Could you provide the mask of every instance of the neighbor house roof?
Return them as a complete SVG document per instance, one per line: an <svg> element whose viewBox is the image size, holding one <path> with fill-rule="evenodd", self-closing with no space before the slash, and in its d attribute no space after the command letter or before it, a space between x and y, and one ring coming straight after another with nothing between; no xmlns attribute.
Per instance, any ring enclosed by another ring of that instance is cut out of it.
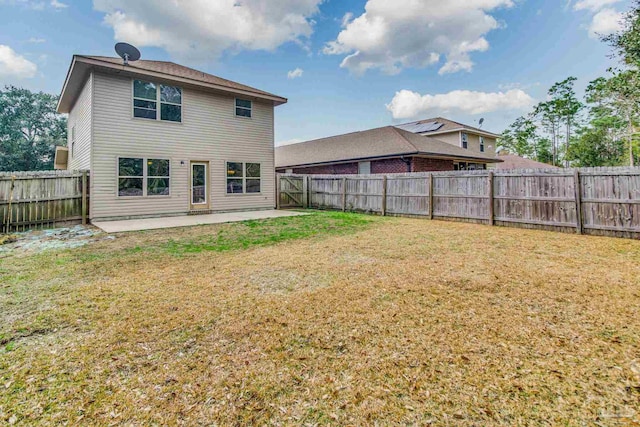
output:
<svg viewBox="0 0 640 427"><path fill-rule="evenodd" d="M212 91L229 93L272 102L277 106L287 102L286 98L242 84L171 62L164 61L142 60L134 61L124 65L121 58L98 56L74 55L71 65L67 74L58 105L58 112L65 113L69 111L76 99L90 69L96 69L109 73L116 73L120 75L137 76L142 76Z"/></svg>
<svg viewBox="0 0 640 427"><path fill-rule="evenodd" d="M516 155L508 154L499 154L499 159L503 161L495 167L500 170L521 169L558 169L558 167L556 166L544 163L521 157Z"/></svg>
<svg viewBox="0 0 640 427"><path fill-rule="evenodd" d="M500 135L475 127L467 125L448 119L441 117L437 117L435 118L425 119L398 125L399 128L408 127L412 125L430 123L437 123L442 125L431 131L420 133L424 135L434 135L459 131L468 131L494 138L498 138Z"/></svg>
<svg viewBox="0 0 640 427"><path fill-rule="evenodd" d="M306 166L331 163L403 156L421 156L469 161L470 160L488 163L501 161L493 157L479 153L475 153L430 137L423 136L399 129L393 126L388 126L379 128L314 140L306 142L276 147L275 154L275 162L277 168Z"/></svg>

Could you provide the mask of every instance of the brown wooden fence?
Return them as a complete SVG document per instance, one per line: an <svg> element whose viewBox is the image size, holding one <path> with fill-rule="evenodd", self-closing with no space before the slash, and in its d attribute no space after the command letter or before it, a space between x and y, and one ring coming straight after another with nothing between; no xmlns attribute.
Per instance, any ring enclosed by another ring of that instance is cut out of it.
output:
<svg viewBox="0 0 640 427"><path fill-rule="evenodd" d="M494 225L562 231L632 238L640 238L640 168L584 168L578 169L444 172L379 175L306 175L284 174L278 175L278 208L304 207L394 215L419 216L428 218L469 221Z"/></svg>
<svg viewBox="0 0 640 427"><path fill-rule="evenodd" d="M88 212L88 177L86 172L58 171L44 171L40 172L0 172L0 233L6 233L14 231L24 231L37 228L45 228L78 223L86 223Z"/></svg>

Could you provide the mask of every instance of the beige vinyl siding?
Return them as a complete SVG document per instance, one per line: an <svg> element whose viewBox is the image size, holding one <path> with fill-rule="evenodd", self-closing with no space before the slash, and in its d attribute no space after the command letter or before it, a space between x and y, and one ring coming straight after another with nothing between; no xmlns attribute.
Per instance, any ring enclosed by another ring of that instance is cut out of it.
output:
<svg viewBox="0 0 640 427"><path fill-rule="evenodd" d="M432 137L439 140L455 146L457 147L461 147L461 145L460 132L452 132L452 133L433 135Z"/></svg>
<svg viewBox="0 0 640 427"><path fill-rule="evenodd" d="M434 138L458 147L462 147L461 142L461 134L458 130L454 132L435 135L432 137ZM480 153L480 144L479 135L473 134L467 131L468 146L467 150L471 153ZM485 141L485 149L484 154L494 157L496 156L496 140L488 137L484 137Z"/></svg>
<svg viewBox="0 0 640 427"><path fill-rule="evenodd" d="M189 212L190 183L190 160L210 161L210 208L214 211L261 209L273 208L275 204L275 190L273 116L273 104L253 102L253 118L235 117L235 97L182 88L182 123L157 121L132 117L132 79L96 73L94 79L94 158L93 167L92 218L151 216ZM171 196L127 198L117 196L117 157L171 159ZM261 193L226 195L226 161L251 162L260 163L262 172Z"/></svg>
<svg viewBox="0 0 640 427"><path fill-rule="evenodd" d="M91 139L92 129L91 125L92 111L92 89L93 79L91 74L85 84L79 96L69 114L67 134L68 140L67 144L69 151L68 170L91 170ZM72 130L74 126L76 139L72 154Z"/></svg>

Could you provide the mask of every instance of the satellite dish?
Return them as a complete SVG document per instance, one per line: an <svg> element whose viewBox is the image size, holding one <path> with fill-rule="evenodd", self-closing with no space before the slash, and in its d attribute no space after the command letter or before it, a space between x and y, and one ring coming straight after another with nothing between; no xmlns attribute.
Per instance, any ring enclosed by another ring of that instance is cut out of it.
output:
<svg viewBox="0 0 640 427"><path fill-rule="evenodd" d="M128 61L136 61L140 59L141 55L139 50L135 47L127 43L120 42L115 45L115 50L118 55L123 59L124 65L128 65Z"/></svg>
<svg viewBox="0 0 640 427"><path fill-rule="evenodd" d="M480 118L479 122L479 126L482 127L483 124L485 119L484 118Z"/></svg>

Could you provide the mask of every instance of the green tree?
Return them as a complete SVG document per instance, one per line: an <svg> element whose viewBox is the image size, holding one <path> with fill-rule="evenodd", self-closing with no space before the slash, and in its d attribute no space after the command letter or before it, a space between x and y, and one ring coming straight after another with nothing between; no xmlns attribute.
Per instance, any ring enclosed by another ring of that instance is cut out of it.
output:
<svg viewBox="0 0 640 427"><path fill-rule="evenodd" d="M577 136L573 139L567 154L569 159L579 167L616 166L621 164L621 160L624 154L625 146L624 140L620 139L613 139L608 132L606 127L588 127L579 131Z"/></svg>
<svg viewBox="0 0 640 427"><path fill-rule="evenodd" d="M574 127L577 125L577 118L579 113L584 106L577 98L574 88L574 84L578 79L575 77L570 77L562 81L554 84L550 89L548 93L551 99L550 102L553 106L558 118L563 124L565 128L565 153L568 153ZM565 166L569 167L569 160L565 154Z"/></svg>
<svg viewBox="0 0 640 427"><path fill-rule="evenodd" d="M550 137L552 158L552 164L557 165L559 157L558 152L558 144L560 131L560 127L562 118L561 113L558 108L558 104L552 100L539 103L534 109L534 117L538 118L542 127Z"/></svg>
<svg viewBox="0 0 640 427"><path fill-rule="evenodd" d="M532 141L533 155L533 159L540 162L549 164L553 164L553 156L551 150L551 140L548 138L540 136L536 134Z"/></svg>
<svg viewBox="0 0 640 427"><path fill-rule="evenodd" d="M56 145L66 145L66 118L56 113L57 97L52 95L41 92L36 93L28 90L7 85L0 93L0 171L46 170L52 169Z"/></svg>
<svg viewBox="0 0 640 427"><path fill-rule="evenodd" d="M520 117L513 122L508 129L503 132L497 143L498 147L516 155L524 157L530 157L533 153L533 149L531 142L534 138L536 134L536 126L530 118L526 117Z"/></svg>

